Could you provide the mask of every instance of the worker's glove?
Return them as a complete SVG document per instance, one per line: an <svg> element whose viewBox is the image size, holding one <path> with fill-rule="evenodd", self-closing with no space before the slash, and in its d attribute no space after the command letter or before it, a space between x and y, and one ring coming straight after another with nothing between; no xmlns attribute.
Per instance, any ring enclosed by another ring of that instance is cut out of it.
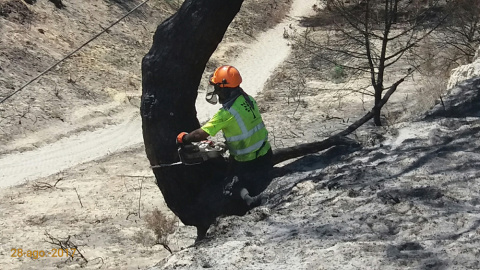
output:
<svg viewBox="0 0 480 270"><path fill-rule="evenodd" d="M176 140L177 145L182 146L186 144L189 144L184 140L185 136L189 133L185 132L182 132L178 134Z"/></svg>

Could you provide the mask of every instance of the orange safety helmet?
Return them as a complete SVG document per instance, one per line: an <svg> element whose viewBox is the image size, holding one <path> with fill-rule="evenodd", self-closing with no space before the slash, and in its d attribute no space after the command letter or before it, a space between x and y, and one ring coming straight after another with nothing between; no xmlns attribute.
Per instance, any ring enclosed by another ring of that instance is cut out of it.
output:
<svg viewBox="0 0 480 270"><path fill-rule="evenodd" d="M235 67L227 65L223 65L225 66L218 67L214 72L210 79L210 84L215 85L217 85L221 87L232 88L238 87L242 81L242 78L239 72Z"/></svg>

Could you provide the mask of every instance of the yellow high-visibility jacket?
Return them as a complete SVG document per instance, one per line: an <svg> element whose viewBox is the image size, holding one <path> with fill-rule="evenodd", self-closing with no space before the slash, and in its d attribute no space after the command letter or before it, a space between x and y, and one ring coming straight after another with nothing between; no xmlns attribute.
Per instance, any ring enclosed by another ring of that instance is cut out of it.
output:
<svg viewBox="0 0 480 270"><path fill-rule="evenodd" d="M223 107L204 125L200 128L211 136L215 136L222 129L230 154L238 161L243 162L253 160L266 154L271 147L268 141L268 132L265 126L256 103L252 97L248 96L252 102L253 109L246 100L244 95L240 95L229 108Z"/></svg>

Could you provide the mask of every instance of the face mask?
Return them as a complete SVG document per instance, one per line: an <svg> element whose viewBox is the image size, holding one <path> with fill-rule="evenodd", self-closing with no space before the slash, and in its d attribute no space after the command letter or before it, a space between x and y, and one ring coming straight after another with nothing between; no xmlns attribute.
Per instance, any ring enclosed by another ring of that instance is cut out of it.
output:
<svg viewBox="0 0 480 270"><path fill-rule="evenodd" d="M215 105L218 103L218 97L216 93L215 88L213 89L208 89L206 93L206 97L205 98L208 103Z"/></svg>

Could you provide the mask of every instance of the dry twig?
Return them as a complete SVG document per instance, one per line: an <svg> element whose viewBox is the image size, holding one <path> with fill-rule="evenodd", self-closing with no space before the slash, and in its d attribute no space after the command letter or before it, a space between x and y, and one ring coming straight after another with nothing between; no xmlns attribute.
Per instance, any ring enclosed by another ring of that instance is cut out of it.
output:
<svg viewBox="0 0 480 270"><path fill-rule="evenodd" d="M55 237L51 235L46 231L45 232L45 236L48 238L44 241L46 242L59 247L61 249L65 251L70 251L72 252L67 252L67 256L70 257L66 260L72 260L72 261L76 258L82 260L84 265L85 264L89 262L88 261L78 248L79 246L74 243L71 241L71 237L70 234L67 238L63 239L60 239Z"/></svg>
<svg viewBox="0 0 480 270"><path fill-rule="evenodd" d="M74 188L74 189L76 193L81 206L83 209L83 205L80 197L76 188Z"/></svg>
<svg viewBox="0 0 480 270"><path fill-rule="evenodd" d="M43 190L56 188L56 186L60 181L64 179L62 176L61 178L57 179L57 181L52 185L48 183L44 182L39 182L32 185L32 186L35 191L39 190Z"/></svg>

